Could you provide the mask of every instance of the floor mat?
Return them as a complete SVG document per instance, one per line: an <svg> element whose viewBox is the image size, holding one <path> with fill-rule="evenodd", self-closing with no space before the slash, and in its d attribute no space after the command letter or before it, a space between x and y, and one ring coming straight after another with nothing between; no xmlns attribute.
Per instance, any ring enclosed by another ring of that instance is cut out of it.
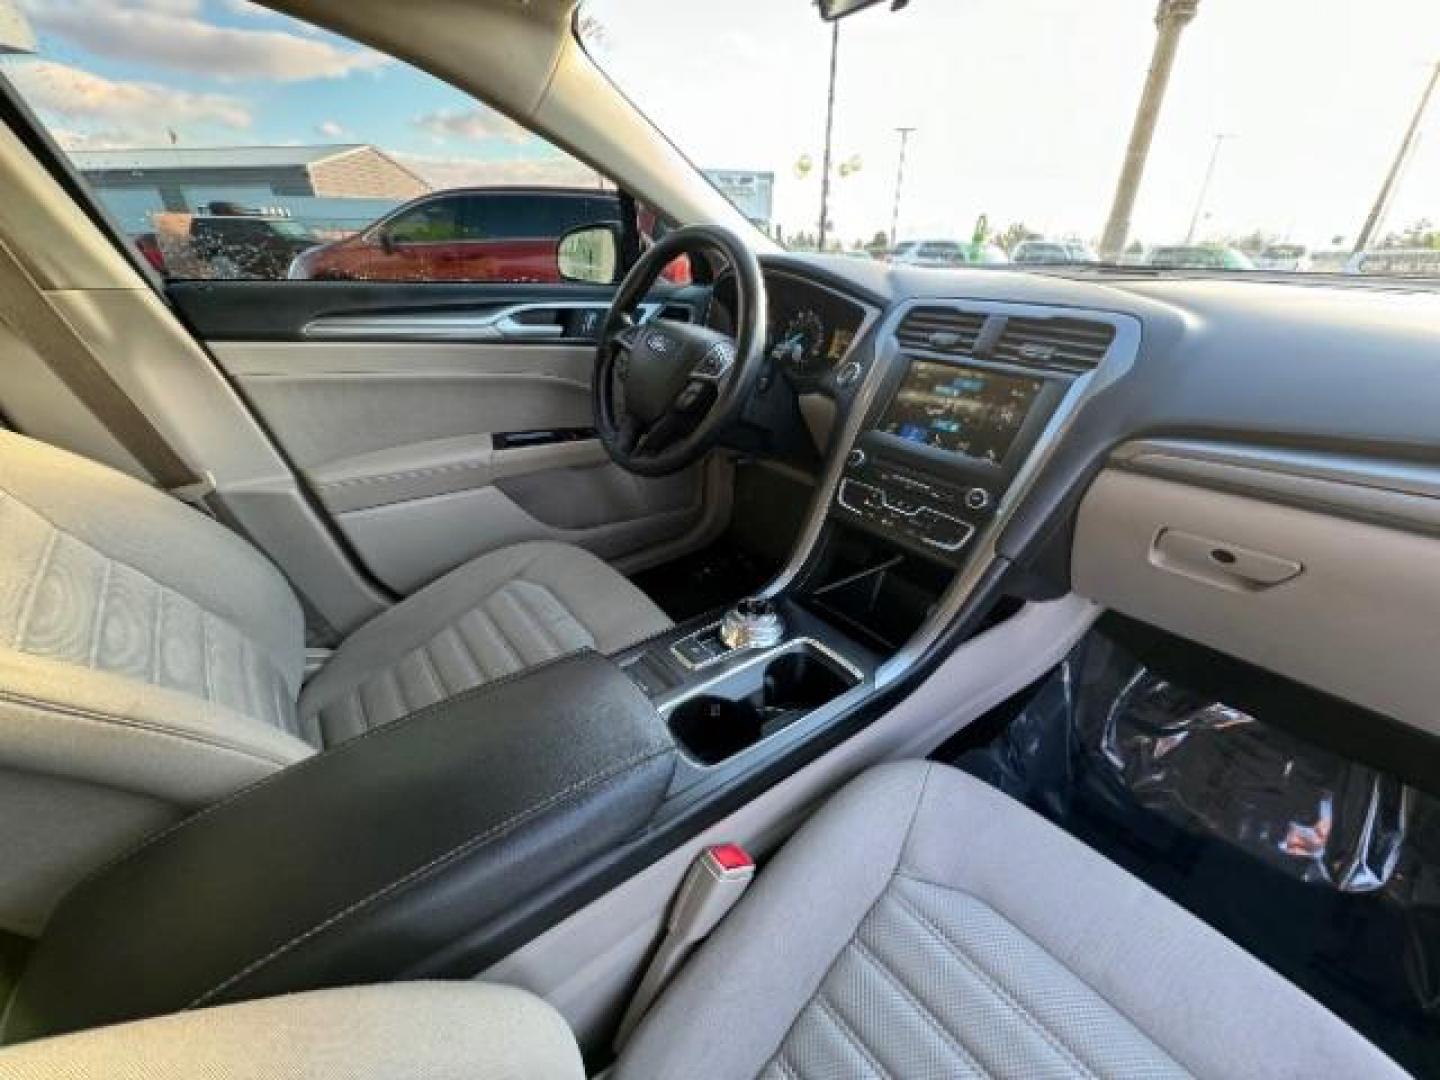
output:
<svg viewBox="0 0 1440 1080"><path fill-rule="evenodd" d="M1146 628L1108 616L1026 700L988 744L959 743L936 753L1037 810L1180 904L1297 984L1420 1077L1440 1077L1440 797L1294 733L1294 727L1338 704L1295 685L1291 695L1265 694L1266 716L1254 708L1260 697L1243 689L1256 678L1244 672L1226 680L1224 663L1255 672L1233 660L1210 666L1197 687L1193 670L1155 666L1178 654L1173 637L1159 652L1144 647ZM1380 720L1360 713L1357 722Z"/></svg>

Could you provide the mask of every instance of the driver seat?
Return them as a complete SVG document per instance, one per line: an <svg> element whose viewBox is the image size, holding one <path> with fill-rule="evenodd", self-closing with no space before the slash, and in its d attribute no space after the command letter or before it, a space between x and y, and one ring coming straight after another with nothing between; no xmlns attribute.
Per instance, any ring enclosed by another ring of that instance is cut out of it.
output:
<svg viewBox="0 0 1440 1080"><path fill-rule="evenodd" d="M41 930L55 901L84 874L144 836L312 754L467 690L582 649L615 652L672 626L665 614L618 572L585 550L558 543L524 543L493 551L461 566L357 629L305 685L302 609L286 580L258 550L217 522L129 476L28 438L0 431L0 823L0 930L31 937Z"/></svg>

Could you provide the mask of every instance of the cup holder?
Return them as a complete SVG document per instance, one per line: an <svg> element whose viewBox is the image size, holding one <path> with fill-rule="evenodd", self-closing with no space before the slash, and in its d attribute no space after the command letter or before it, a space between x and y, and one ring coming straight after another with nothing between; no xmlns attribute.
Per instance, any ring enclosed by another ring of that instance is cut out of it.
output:
<svg viewBox="0 0 1440 1080"><path fill-rule="evenodd" d="M695 759L705 764L715 764L759 741L763 736L763 721L760 711L747 699L733 700L705 694L685 701L670 715L669 724L673 735Z"/></svg>
<svg viewBox="0 0 1440 1080"><path fill-rule="evenodd" d="M779 657L765 666L762 683L763 707L769 710L789 711L796 709L809 710L824 704L838 696L855 683L853 677L848 677L817 655L809 652L792 652Z"/></svg>
<svg viewBox="0 0 1440 1080"><path fill-rule="evenodd" d="M764 665L738 671L713 688L711 693L683 701L667 717L672 735L695 760L707 765L716 764L757 743L839 696L859 681L856 676L807 645L781 654Z"/></svg>

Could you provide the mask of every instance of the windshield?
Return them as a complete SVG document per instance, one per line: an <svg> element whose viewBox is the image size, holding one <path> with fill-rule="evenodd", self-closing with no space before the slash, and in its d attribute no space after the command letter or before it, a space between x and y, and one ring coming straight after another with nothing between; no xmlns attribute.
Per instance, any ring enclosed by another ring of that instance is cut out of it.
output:
<svg viewBox="0 0 1440 1080"><path fill-rule="evenodd" d="M921 264L1083 265L1100 261L1175 270L1354 273L1440 277L1440 5L1431 0L1159 0L1094 0L914 0L897 11L882 3L836 24L823 23L809 0L585 0L577 27L587 51L615 82L750 220L789 248L838 250ZM1173 68L1141 105L1159 40L1175 44ZM1137 115L1156 119L1148 144L1137 128ZM833 55L833 121L825 167Z"/></svg>

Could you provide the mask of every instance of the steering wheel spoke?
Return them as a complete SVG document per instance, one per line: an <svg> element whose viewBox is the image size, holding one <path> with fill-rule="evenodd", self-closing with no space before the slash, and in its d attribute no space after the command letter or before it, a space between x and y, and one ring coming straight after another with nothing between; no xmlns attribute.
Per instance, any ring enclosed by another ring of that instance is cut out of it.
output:
<svg viewBox="0 0 1440 1080"><path fill-rule="evenodd" d="M630 454L638 453L638 447L646 432L643 426L630 414L626 414L622 419L616 433L616 445L623 453Z"/></svg>
<svg viewBox="0 0 1440 1080"><path fill-rule="evenodd" d="M638 340L640 328L629 316L624 316L624 324L609 337L609 344L623 352L628 353L634 349Z"/></svg>

